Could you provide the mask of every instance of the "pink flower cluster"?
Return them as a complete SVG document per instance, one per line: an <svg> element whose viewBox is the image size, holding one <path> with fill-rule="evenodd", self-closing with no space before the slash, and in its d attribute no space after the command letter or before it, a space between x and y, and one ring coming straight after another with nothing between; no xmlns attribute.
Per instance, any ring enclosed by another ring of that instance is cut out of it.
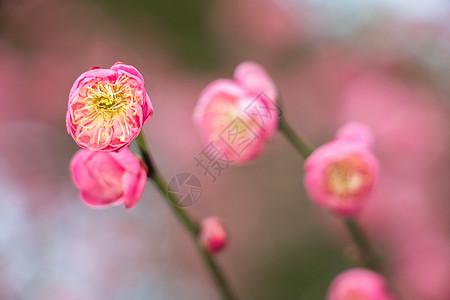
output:
<svg viewBox="0 0 450 300"><path fill-rule="evenodd" d="M272 80L261 66L252 62L243 62L236 69L234 73L234 79L219 79L211 83L201 92L193 117L194 122L205 144L213 143L216 147L220 149L230 162L243 163L253 160L260 155L266 142L275 132L278 122L278 111L275 103L277 96L277 90Z"/></svg>
<svg viewBox="0 0 450 300"><path fill-rule="evenodd" d="M78 77L70 91L66 123L68 132L75 140L78 145L88 150L81 150L76 153L71 162L70 168L74 184L78 187L81 199L89 206L98 207L106 207L114 205L124 204L127 209L134 207L139 200L144 190L146 181L146 173L139 160L131 153L127 147L140 132L142 127L153 115L153 108L149 97L146 92L143 77L135 67L118 62L109 69L92 68Z"/></svg>
<svg viewBox="0 0 450 300"><path fill-rule="evenodd" d="M379 165L378 161L371 151L372 141L372 135L370 129L363 124L356 122L351 122L342 127L338 132L334 140L316 149L306 160L304 166L305 171L304 182L307 191L312 199L319 204L328 208L339 214L349 217L354 217L360 212L364 205L365 200L369 195L377 178Z"/></svg>

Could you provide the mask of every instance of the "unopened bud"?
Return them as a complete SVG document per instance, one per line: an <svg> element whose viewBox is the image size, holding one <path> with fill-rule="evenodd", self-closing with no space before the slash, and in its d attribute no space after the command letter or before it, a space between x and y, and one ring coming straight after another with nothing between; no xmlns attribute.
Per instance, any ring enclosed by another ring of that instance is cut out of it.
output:
<svg viewBox="0 0 450 300"><path fill-rule="evenodd" d="M210 253L217 253L221 251L225 247L227 243L227 234L219 218L217 217L208 217L201 222L200 227L200 242L205 249Z"/></svg>

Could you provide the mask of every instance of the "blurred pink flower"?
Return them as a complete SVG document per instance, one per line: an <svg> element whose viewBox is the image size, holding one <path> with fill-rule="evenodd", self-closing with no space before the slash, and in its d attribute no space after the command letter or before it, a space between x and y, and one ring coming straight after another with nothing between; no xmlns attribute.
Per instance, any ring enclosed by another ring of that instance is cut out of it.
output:
<svg viewBox="0 0 450 300"><path fill-rule="evenodd" d="M327 293L327 300L395 300L394 296L388 291L387 284L384 278L377 273L372 271L360 268L355 268L343 272L335 278L331 284Z"/></svg>
<svg viewBox="0 0 450 300"><path fill-rule="evenodd" d="M448 157L448 148L449 136L447 131L448 125L448 110L442 103L437 95L425 85L400 80L385 73L367 72L356 77L343 87L341 100L339 104L339 121L357 118L363 121L372 128L377 139L377 148L380 159L384 160L385 165L390 169L411 174L417 174L432 171L434 165L441 165L443 157Z"/></svg>
<svg viewBox="0 0 450 300"><path fill-rule="evenodd" d="M393 272L398 284L398 288L407 299L423 299L444 300L449 299L450 295L449 277L450 271L450 244L445 232L442 236L429 231L427 235L421 234L417 236L412 236L409 240L405 241L393 255Z"/></svg>
<svg viewBox="0 0 450 300"><path fill-rule="evenodd" d="M153 108L149 97L146 92L142 75L132 66L123 64L118 62L109 69L102 69L95 67L79 76L75 82L70 92L66 122L68 132L82 148L93 150L119 151L128 145L139 133L142 127L151 117L153 113Z"/></svg>
<svg viewBox="0 0 450 300"><path fill-rule="evenodd" d="M431 299L435 300L450 299L450 288L448 283L450 276L450 241L448 237L448 166L448 153L449 139L448 130L450 122L449 111L440 97L433 88L424 82L407 79L385 72L364 71L344 86L339 104L340 111L338 116L340 121L357 118L372 127L377 141L376 148L383 174L377 182L377 188L361 220L371 240L389 254L389 266L396 287L407 300Z"/></svg>
<svg viewBox="0 0 450 300"><path fill-rule="evenodd" d="M356 122L352 122L342 126L334 140L316 149L307 159L304 166L305 170L304 183L307 191L313 200L319 204L328 208L339 214L350 217L353 217L361 211L365 200L371 191L378 174L378 161L372 153L370 149L371 141L371 133L365 125Z"/></svg>
<svg viewBox="0 0 450 300"><path fill-rule="evenodd" d="M72 159L70 166L73 181L79 190L81 199L89 206L96 207L106 207L124 204L125 208L130 209L136 205L143 193L146 181L146 173L139 161L127 148L118 153L86 150L79 150Z"/></svg>
<svg viewBox="0 0 450 300"><path fill-rule="evenodd" d="M218 79L207 86L201 93L193 116L193 120L205 144L213 143L227 158L229 162L244 163L252 160L260 155L267 140L271 138L277 128L278 120L278 110L275 103L277 95L276 87L266 71L258 64L251 62L243 62L235 69L234 80L226 79Z"/></svg>
<svg viewBox="0 0 450 300"><path fill-rule="evenodd" d="M201 221L200 228L200 236L199 238L201 243L206 250L211 253L217 253L223 250L227 243L227 234L219 218L217 217L209 217Z"/></svg>

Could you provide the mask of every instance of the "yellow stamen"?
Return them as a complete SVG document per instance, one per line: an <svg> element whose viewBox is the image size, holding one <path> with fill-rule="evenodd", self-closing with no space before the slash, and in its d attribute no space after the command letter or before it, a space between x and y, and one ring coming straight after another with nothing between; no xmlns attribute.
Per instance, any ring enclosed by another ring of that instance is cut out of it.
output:
<svg viewBox="0 0 450 300"><path fill-rule="evenodd" d="M366 186L370 180L370 176L367 165L359 156L355 154L344 159L333 163L326 169L326 182L328 190L332 193L337 196L346 198L354 196L361 192Z"/></svg>
<svg viewBox="0 0 450 300"><path fill-rule="evenodd" d="M99 144L102 142L106 144L110 142L112 133L109 129L114 126L119 122L122 132L120 139L122 141L129 137L131 131L127 119L128 111L132 111L135 116L137 111L135 107L138 101L134 88L125 82L130 78L127 76L122 76L117 80L115 84L103 83L97 83L92 85L88 88L86 97L78 99L77 106L74 112L74 117L81 120L71 121L75 124L78 124L83 128L77 136L77 140L90 129L94 128L98 128L96 143Z"/></svg>

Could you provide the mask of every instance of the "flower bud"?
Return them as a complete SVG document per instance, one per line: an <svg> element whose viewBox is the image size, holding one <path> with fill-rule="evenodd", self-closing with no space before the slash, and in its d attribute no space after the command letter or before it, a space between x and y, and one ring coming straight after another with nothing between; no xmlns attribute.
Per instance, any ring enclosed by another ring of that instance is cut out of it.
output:
<svg viewBox="0 0 450 300"><path fill-rule="evenodd" d="M118 152L128 145L139 133L142 126L153 116L153 108L149 97L146 92L143 77L133 66L117 63L109 69L92 68L78 77L71 90L69 96L68 109L66 117L66 124L68 132L80 147L91 150L101 150Z"/></svg>
<svg viewBox="0 0 450 300"><path fill-rule="evenodd" d="M200 234L199 238L200 242L205 249L210 253L214 254L219 252L223 250L227 243L227 235L225 230L219 218L217 217L209 217L201 221L200 228Z"/></svg>
<svg viewBox="0 0 450 300"><path fill-rule="evenodd" d="M371 133L362 126L355 126L351 124L350 126L345 125L340 131L336 139L316 149L308 158L305 162L304 167L305 171L304 180L305 187L312 200L321 205L330 209L339 214L349 217L354 217L360 212L364 205L365 201L370 194L378 175L378 162L376 158L372 153L370 149L371 141Z"/></svg>
<svg viewBox="0 0 450 300"><path fill-rule="evenodd" d="M125 208L130 209L136 205L143 193L146 182L146 172L141 166L140 161L126 148L118 153L98 151L80 150L73 156L70 166L73 181L75 185L79 190L80 197L88 206L97 207L106 207L124 204Z"/></svg>
<svg viewBox="0 0 450 300"><path fill-rule="evenodd" d="M235 79L219 79L209 84L201 93L193 116L193 120L205 145L212 143L224 154L229 162L238 163L247 163L260 155L267 140L271 138L276 130L279 117L275 103L277 95L276 87L264 69L258 64L251 62L243 62L235 70Z"/></svg>
<svg viewBox="0 0 450 300"><path fill-rule="evenodd" d="M395 300L395 298L389 291L385 279L377 273L372 271L360 268L355 268L343 272L334 279L329 288L327 294L327 300Z"/></svg>

